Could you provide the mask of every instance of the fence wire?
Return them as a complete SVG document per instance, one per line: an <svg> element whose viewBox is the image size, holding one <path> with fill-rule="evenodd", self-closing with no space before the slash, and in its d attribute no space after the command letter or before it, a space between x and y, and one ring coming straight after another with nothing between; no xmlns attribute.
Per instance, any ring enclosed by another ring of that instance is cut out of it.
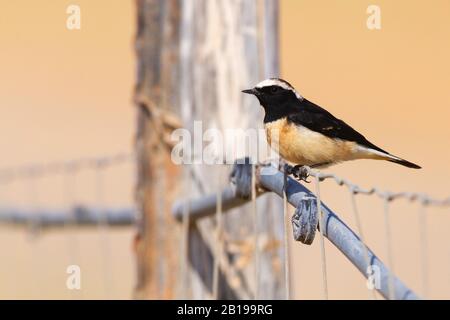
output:
<svg viewBox="0 0 450 320"><path fill-rule="evenodd" d="M92 169L95 173L96 179L97 205L99 209L97 220L93 220L102 236L101 241L101 250L103 254L103 263L105 290L106 295L111 291L113 277L109 268L110 262L109 243L107 237L107 229L110 222L106 211L103 207L104 199L104 176L106 168L135 160L133 153L119 153L111 156L88 158L42 164L36 164L12 168L0 169L0 184L2 188L2 199L5 200L4 188L13 181L22 180L27 181L29 201L35 214L27 214L11 211L8 216L10 220L16 213L16 221L23 222L31 230L35 230L46 217L39 205L38 193L36 184L40 178L50 175L61 174L63 178L64 198L63 202L68 206L74 206L76 199L76 177L81 170ZM316 179L316 187L315 191L319 218L320 254L321 258L323 299L328 299L327 259L324 238L325 223L323 219L320 183L326 180L333 180L337 185L346 187L349 192L352 211L357 233L365 245L365 239L361 219L356 201L356 195L375 195L382 199L383 205L387 264L390 270L388 279L389 299L396 298L394 283L394 258L392 248L392 237L390 217L390 205L394 200L403 199L419 203L418 211L421 271L421 289L424 299L429 296L428 236L427 229L427 217L426 208L431 206L450 207L450 197L445 199L435 199L424 193L412 192L394 192L382 190L376 187L364 188L336 175L307 168L308 174ZM216 195L216 223L214 251L213 288L212 296L217 299L219 295L219 279L223 246L220 244L223 240L222 234L223 194L219 188ZM261 261L260 254L258 216L256 204L257 200L257 186L256 167L252 165L251 178L251 192L252 212L254 224L254 279L255 285L254 298L259 299L260 265ZM188 272L189 228L192 212L188 201L183 210L182 227L180 269L181 280L180 293L181 297L186 297L188 293ZM290 291L291 281L289 263L289 253L288 228L285 227L284 248L284 277L286 296L290 300ZM205 189L195 167L191 166L186 169L184 179L200 187L200 194L205 195ZM78 259L78 246L76 238L68 236L67 247L70 261ZM66 220L61 226L68 227L77 221L76 211L68 211ZM283 195L283 202L285 225L287 226L288 219L287 196ZM370 266L370 253L368 247L364 245L364 258L366 265ZM369 289L369 298L376 299L375 291ZM0 210L0 222L7 220ZM190 192L190 187L186 186L185 193ZM218 181L222 180L219 172Z"/></svg>
<svg viewBox="0 0 450 320"><path fill-rule="evenodd" d="M398 290L407 296L416 297L413 293L409 291L398 279L394 277L394 262L392 248L391 226L389 208L392 201L399 199L406 199L410 201L415 201L420 203L421 207L432 206L441 206L446 207L450 206L450 198L442 200L435 199L423 193L411 192L395 192L385 191L375 187L366 189L333 174L325 173L307 168L308 174L316 179L316 199L318 209L323 206L320 193L320 183L325 180L329 179L333 180L339 185L347 187L350 195L351 207L359 238L362 242L361 250L363 259L367 268L363 273L370 279L369 275L373 275L374 270L371 259L376 258L370 251L366 245L361 220L356 202L356 195L360 194L371 195L376 195L383 200L384 212L384 220L386 248L388 264L391 270L387 274L387 287L385 297L392 299L399 298L397 291ZM327 224L323 221L324 217L320 209L319 214L319 226L322 273L323 289L323 298L328 299L327 260L324 242L324 230ZM422 213L419 217L421 220L421 234L420 239L422 246L421 252L422 266L422 289L425 293L428 289L427 245L427 239L426 230L423 225L424 218ZM211 211L208 209L209 197L205 196L205 203L201 198L197 200L192 200L195 208L192 213L195 220L209 215ZM286 229L284 241L285 252L284 267L286 296L290 298L290 288L291 280L289 274L289 266L287 232L288 228L284 228ZM287 197L283 191L274 191L277 190L286 190L283 188L279 188L276 181L269 182L266 178L263 186L275 192L283 198L284 208L284 216L285 222L289 221L286 216L287 212ZM226 203L221 205L231 208L241 205L236 202L227 196ZM375 290L368 285L370 299L376 299ZM175 204L174 211L175 216L179 215ZM224 190L221 194L228 195L228 191ZM290 199L291 204L296 202L298 200ZM252 182L254 178L253 168L251 178ZM256 282L260 275L255 274ZM251 197L252 203L255 199ZM241 182L245 185L247 182Z"/></svg>
<svg viewBox="0 0 450 320"><path fill-rule="evenodd" d="M326 301L328 298L328 281L327 270L326 255L324 235L325 223L323 214L322 210L322 206L320 192L320 178L316 176L316 194L318 213L318 223L320 234L320 245L321 261L322 275L323 297Z"/></svg>
<svg viewBox="0 0 450 320"><path fill-rule="evenodd" d="M419 215L420 237L420 243L422 291L424 299L428 296L428 259L427 244L428 240L426 230L426 218L425 211L427 206L450 207L450 197L443 199L435 199L424 193L412 192L397 192L385 191L376 187L368 188L363 188L358 185L353 183L334 174L328 173L324 173L307 167L308 174L316 178L317 184L322 181L329 179L334 180L338 185L347 187L351 195L351 200L353 213L359 236L364 244L365 241L355 199L355 194L374 195L380 197L383 201L385 237L388 266L390 270L388 279L389 293L389 299L394 299L395 295L394 288L394 259L392 249L392 242L391 227L389 209L390 204L393 200L404 199L411 201L418 201L420 204ZM370 266L367 245L364 246L366 263ZM371 298L376 299L375 291L368 289L372 291ZM320 190L317 188L317 198L320 199ZM326 279L326 273L322 276Z"/></svg>
<svg viewBox="0 0 450 320"><path fill-rule="evenodd" d="M0 185L2 193L0 204L0 222L8 226L22 226L26 228L31 247L30 266L30 273L34 274L33 281L37 282L41 275L44 268L41 256L43 249L37 238L45 230L50 227L64 232L68 266L74 265L83 266L82 256L79 249L79 236L70 229L75 227L89 226L96 227L99 238L99 260L104 298L114 298L114 278L113 273L114 265L112 260L109 230L109 225L132 225L136 219L133 207L121 209L117 208L107 208L105 196L107 169L127 163L133 163L134 157L133 153L123 153L94 157L74 159L67 161L40 163L0 169ZM61 196L62 209L52 209L43 205L44 198L39 184L43 183L46 178L54 179L56 186L61 179ZM82 186L77 180L81 174L88 171L92 172L93 199L93 206L78 205L77 200ZM16 187L16 183L24 188L24 198L21 202L20 206L14 207L6 195L6 191ZM70 298L83 298L83 290L68 290ZM34 296L39 297L42 289L35 284L32 292Z"/></svg>
<svg viewBox="0 0 450 320"><path fill-rule="evenodd" d="M82 225L97 225L102 234L107 225L117 225L132 224L135 219L134 210L130 208L120 210L104 208L103 189L103 174L109 168L134 161L134 153L118 153L112 155L75 159L67 161L40 163L15 167L0 169L0 185L5 190L12 182L24 181L28 198L25 202L31 206L29 211L12 207L0 206L0 222L19 225L23 223L27 223L31 231L48 226L52 227ZM41 178L60 175L63 179L63 203L67 209L61 211L49 209L36 204L39 191L36 185ZM76 180L80 173L89 170L94 172L96 200L96 207L91 208L76 204ZM77 246L72 244L69 246Z"/></svg>
<svg viewBox="0 0 450 320"><path fill-rule="evenodd" d="M97 157L75 159L67 161L42 163L27 165L16 167L0 169L0 183L5 183L20 179L27 179L44 176L52 174L60 174L66 172L74 172L86 169L95 169L99 167L108 167L132 161L134 158L134 153L117 153L117 154L105 156Z"/></svg>
<svg viewBox="0 0 450 320"><path fill-rule="evenodd" d="M338 185L347 187L351 194L351 200L353 212L359 236L364 244L365 241L356 205L355 194L374 195L380 197L383 201L385 238L388 266L390 270L388 279L389 293L389 299L395 299L394 278L394 259L392 249L392 240L389 207L391 202L398 199L404 199L412 202L416 200L420 204L419 213L421 270L422 293L425 300L428 296L428 289L429 285L428 274L428 239L426 227L427 218L425 212L427 206L450 207L450 197L443 199L435 199L424 193L412 192L397 192L385 191L375 187L369 188L363 188L358 185L353 183L334 174L326 173L307 168L308 174L316 178L317 183L329 179L334 180ZM366 262L369 262L368 251L367 246L364 246ZM375 291L368 289L372 291L371 298L376 299ZM320 199L319 189L317 189L317 197ZM324 279L326 279L326 275L323 275Z"/></svg>
<svg viewBox="0 0 450 320"><path fill-rule="evenodd" d="M306 168L306 170L310 176L317 177L321 181L325 180L330 179L334 180L338 185L347 187L350 191L356 194L376 195L383 199L387 199L390 201L400 199L405 199L411 201L418 201L425 205L430 206L437 206L446 207L450 206L450 196L445 199L435 199L424 193L412 192L397 192L385 191L376 187L368 188L363 188L358 185L353 183L334 174L321 172L310 168Z"/></svg>

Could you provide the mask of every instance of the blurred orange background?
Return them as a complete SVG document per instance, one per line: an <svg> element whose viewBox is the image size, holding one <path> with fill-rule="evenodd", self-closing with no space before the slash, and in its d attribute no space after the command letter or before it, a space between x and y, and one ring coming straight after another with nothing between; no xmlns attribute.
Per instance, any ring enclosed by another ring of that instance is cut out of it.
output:
<svg viewBox="0 0 450 320"><path fill-rule="evenodd" d="M426 1L303 1L281 1L281 55L282 75L294 84L304 96L326 108L336 116L343 119L384 149L421 165L423 169L413 170L383 162L369 161L350 162L327 169L363 186L374 186L394 191L420 191L442 198L449 197L450 150L446 143L450 137L449 117L450 113L450 64L448 60L450 53L450 2L444 0L431 3ZM391 205L391 228L393 235L394 270L402 280L418 293L422 293L420 277L421 268L418 220L418 206L399 201ZM447 209L429 209L429 256L430 298L450 297L450 250L446 244L446 235L450 220ZM365 283L357 272L335 248L330 245L327 247L330 298L367 298ZM318 241L310 248L293 244L296 298L321 298L321 276ZM357 198L367 244L387 263L383 222L383 201L374 197L358 196ZM355 230L348 191L338 187L332 182L325 182L321 197ZM373 3L381 7L381 30L370 30L366 27L367 7Z"/></svg>
<svg viewBox="0 0 450 320"><path fill-rule="evenodd" d="M423 166L421 171L407 169L393 164L373 161L350 162L327 169L363 186L375 186L394 191L421 191L439 198L448 197L450 150L449 146L450 85L450 2L443 0L393 1L281 0L281 76L289 81L307 98L321 105L353 126L380 147ZM0 167L5 167L114 153L133 150L134 114L132 99L135 71L134 48L135 10L133 1L115 0L76 0L81 9L81 30L66 30L66 8L73 1L36 1L16 0L0 4L0 119L2 155ZM0 227L0 248L3 258L0 267L0 298L131 298L134 281L134 257L131 251L132 228L109 231L107 257L97 230L69 233L77 242L76 252L83 276L81 292L72 293L65 288L66 267L73 257L68 257L67 232L54 231L32 239L23 230ZM391 206L391 214L395 271L406 284L421 294L418 214L418 205L399 201ZM450 297L450 250L446 244L446 234L450 221L447 210L429 209L429 230L430 298ZM294 297L300 299L321 298L320 252L317 241L310 247L292 243ZM368 298L364 278L333 246L327 244L330 298ZM386 257L383 222L382 201L374 197L357 196L368 245L385 261ZM109 205L133 205L133 169L130 163L119 168L105 184L105 199ZM331 182L324 182L321 197L354 229L349 192ZM61 181L55 178L41 181L35 206L67 205L61 190ZM97 200L92 185L93 173L88 172L77 178L76 201L95 204ZM30 199L19 182L7 187L0 186L0 200L7 204L27 204ZM366 28L367 8L371 3L381 7L381 31ZM105 277L111 280L109 287L105 288ZM104 263L110 266L106 277Z"/></svg>

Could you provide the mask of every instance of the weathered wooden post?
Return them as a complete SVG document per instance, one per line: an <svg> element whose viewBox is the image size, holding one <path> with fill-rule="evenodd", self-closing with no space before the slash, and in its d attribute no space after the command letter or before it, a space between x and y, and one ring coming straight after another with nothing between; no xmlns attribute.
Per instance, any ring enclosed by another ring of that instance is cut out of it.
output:
<svg viewBox="0 0 450 320"><path fill-rule="evenodd" d="M211 191L218 187L218 172L223 170L223 165L192 164L178 167L171 160L170 132L179 126L194 131L194 121L201 121L202 129L215 128L222 130L255 128L262 116L260 108L253 99L248 99L241 94L242 90L269 76L278 76L278 0L137 0L137 25L136 48L138 64L135 98L138 109L137 120L136 147L138 165L136 199L140 215L136 240L137 266L136 298L212 298L214 255L216 242L214 236L215 218L208 218L192 224L189 229L187 279L180 279L179 268L183 255L180 251L181 227L171 216L170 211L174 198L195 196L201 193L199 185ZM220 265L218 298L253 298L256 286L254 272L254 223L250 207L243 207L223 216L222 256ZM259 262L258 298L284 298L282 241L283 223L280 218L281 202L269 195L258 200L257 206L266 209L258 211L260 257ZM181 194L183 170L188 170L197 182L190 185L191 194ZM184 281L189 286L179 295L176 291ZM225 174L221 184L228 183ZM224 144L234 143L225 139Z"/></svg>

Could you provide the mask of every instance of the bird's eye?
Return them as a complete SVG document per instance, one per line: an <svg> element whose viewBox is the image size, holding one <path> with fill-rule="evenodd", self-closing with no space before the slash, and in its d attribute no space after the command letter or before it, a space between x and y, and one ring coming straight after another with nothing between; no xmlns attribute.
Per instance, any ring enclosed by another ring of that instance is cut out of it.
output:
<svg viewBox="0 0 450 320"><path fill-rule="evenodd" d="M271 93L277 93L279 90L280 89L276 86L272 86L270 90Z"/></svg>

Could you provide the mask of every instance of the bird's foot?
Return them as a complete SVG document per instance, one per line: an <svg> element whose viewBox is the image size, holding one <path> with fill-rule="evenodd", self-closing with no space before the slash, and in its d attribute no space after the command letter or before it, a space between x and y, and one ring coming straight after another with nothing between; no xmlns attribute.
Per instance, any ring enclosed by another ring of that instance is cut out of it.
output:
<svg viewBox="0 0 450 320"><path fill-rule="evenodd" d="M285 176L285 180L286 180L288 175L292 175L299 181L303 181L307 183L311 183L307 179L309 176L309 171L307 166L299 165L292 166L286 163L283 163L283 171Z"/></svg>
<svg viewBox="0 0 450 320"><path fill-rule="evenodd" d="M297 165L293 167L291 167L291 174L299 181L303 181L307 183L309 183L311 182L306 179L309 177L309 171L308 167L301 165Z"/></svg>

